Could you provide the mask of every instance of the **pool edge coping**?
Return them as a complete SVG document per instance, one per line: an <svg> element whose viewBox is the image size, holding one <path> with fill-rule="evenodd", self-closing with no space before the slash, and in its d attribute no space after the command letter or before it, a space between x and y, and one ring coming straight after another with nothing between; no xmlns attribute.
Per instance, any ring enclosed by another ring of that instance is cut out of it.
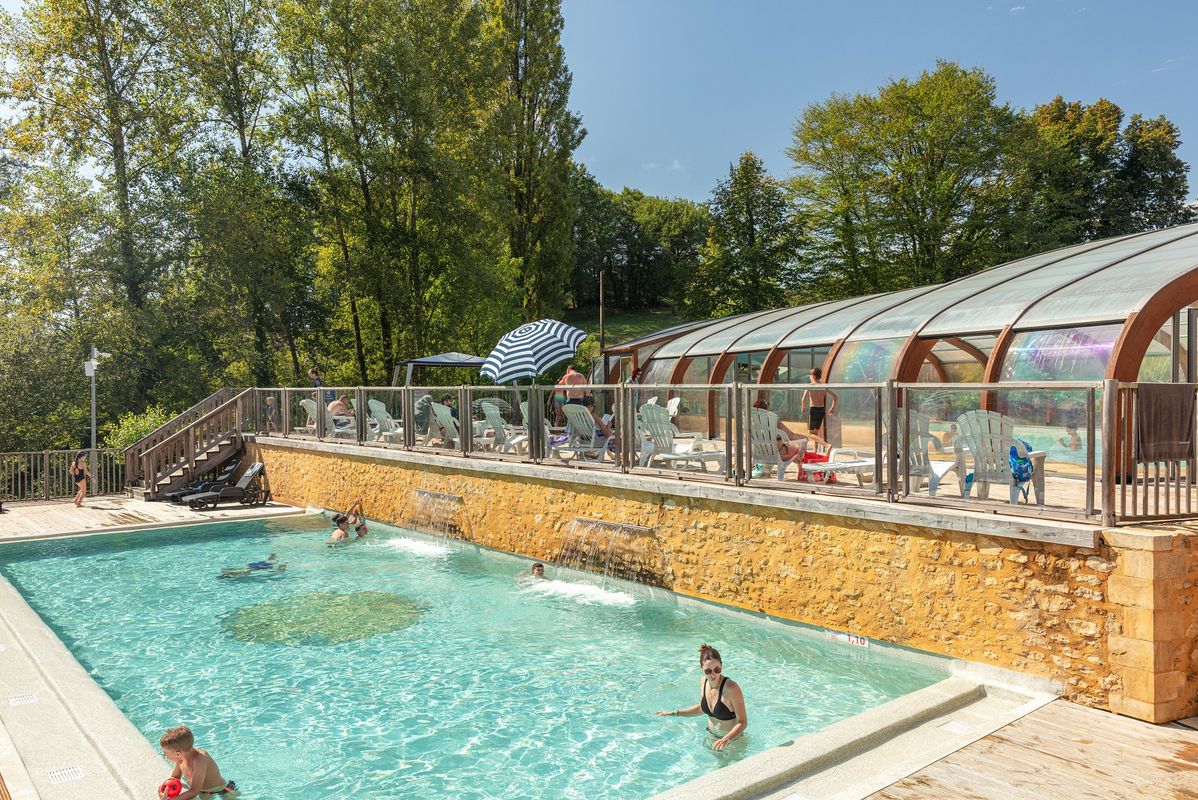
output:
<svg viewBox="0 0 1198 800"><path fill-rule="evenodd" d="M870 640L891 657L914 662L932 661L949 668L949 676L927 686L686 782L652 796L653 800L743 800L780 789L822 769L833 768L929 721L984 697L991 688L1029 697L1021 716L1055 698L1058 687L1046 679L983 664L934 654L878 640ZM109 769L111 776L135 799L144 795L136 786L152 786L167 766L149 741L7 578L0 574L0 616L60 702L89 747ZM26 537L2 544L93 535L307 515L317 509L291 506L291 510L243 517L140 524ZM818 637L818 627L755 612L676 592L683 599L736 614L762 618L761 622L797 627L804 634ZM14 774L36 787L15 750L16 766L0 759L0 771ZM78 713L68 699L78 697L88 703L87 713ZM519 558L528 557L470 542L474 546ZM15 739L0 720L0 738ZM1006 719L994 731L1015 720ZM806 756L795 749L801 742ZM975 742L993 730L970 739ZM738 786L720 789L731 781Z"/></svg>
<svg viewBox="0 0 1198 800"><path fill-rule="evenodd" d="M163 522L152 522L71 530L27 535L0 540L0 550L7 545L15 545L26 542L44 541L62 538L82 537L114 533L182 527L210 524L280 518L308 513L307 509L279 501L273 501L280 506L280 510L270 513L255 512L235 517L203 518L191 520L178 520Z"/></svg>
<svg viewBox="0 0 1198 800"><path fill-rule="evenodd" d="M0 574L0 617L69 718L87 746L107 768L114 781L125 790L129 798L140 798L146 795L165 774L167 764L111 697L86 670L57 634L28 603L8 579ZM21 761L13 771L27 779L38 797L36 782ZM14 743L15 754L20 761L19 748L15 747L18 736L0 721L6 736ZM10 765L1 763L7 776Z"/></svg>
<svg viewBox="0 0 1198 800"><path fill-rule="evenodd" d="M777 794L807 778L827 770L834 770L939 718L946 716L984 699L993 692L1027 698L1011 711L984 728L954 742L947 748L929 749L929 756L911 769L904 769L898 780L1006 726L1057 698L1056 694L991 686L980 680L970 678L966 669L964 676L957 673L925 688L912 692L726 766L652 796L649 800L748 800ZM865 792L845 796L866 797L894 782L887 774L884 783L872 787ZM796 791L793 798L807 800L807 796Z"/></svg>

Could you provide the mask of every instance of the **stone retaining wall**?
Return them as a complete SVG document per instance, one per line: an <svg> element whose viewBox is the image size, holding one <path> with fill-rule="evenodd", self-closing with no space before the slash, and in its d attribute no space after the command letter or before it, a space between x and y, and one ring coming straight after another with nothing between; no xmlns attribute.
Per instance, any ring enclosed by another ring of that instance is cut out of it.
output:
<svg viewBox="0 0 1198 800"><path fill-rule="evenodd" d="M643 491L592 485L582 473L563 470L561 479L486 472L477 460L458 468L393 460L356 447L361 456L251 443L252 458L265 462L275 498L292 504L339 508L360 495L370 518L402 524L414 515L416 489L460 495L464 500L454 521L464 538L486 546L551 562L562 552L576 516L648 526L659 552L656 583L683 594L954 657L1055 679L1070 700L1157 722L1198 712L1198 617L1198 548L1189 532L1114 532L1095 548L959 532L669 494L670 481L645 478ZM913 523L919 523L919 509L910 510Z"/></svg>

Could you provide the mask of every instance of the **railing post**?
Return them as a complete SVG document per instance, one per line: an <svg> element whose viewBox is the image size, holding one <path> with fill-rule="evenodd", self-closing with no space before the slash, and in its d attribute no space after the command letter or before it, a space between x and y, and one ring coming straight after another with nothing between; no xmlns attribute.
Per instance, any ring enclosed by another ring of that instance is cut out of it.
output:
<svg viewBox="0 0 1198 800"><path fill-rule="evenodd" d="M281 421L280 432L282 437L286 438L291 433L291 424L290 390L283 387L281 401Z"/></svg>
<svg viewBox="0 0 1198 800"><path fill-rule="evenodd" d="M315 404L317 413L315 436L318 441L323 441L325 433L328 415L328 410L324 400L325 396L325 392L323 388L318 388L315 393L316 397Z"/></svg>
<svg viewBox="0 0 1198 800"><path fill-rule="evenodd" d="M1086 479L1085 512L1087 518L1094 513L1095 495L1095 470L1096 458L1095 449L1096 439L1095 435L1096 427L1096 391L1093 387L1087 390Z"/></svg>
<svg viewBox="0 0 1198 800"><path fill-rule="evenodd" d="M725 387L725 480L734 480L736 472L734 467L733 460L737 453L734 440L734 432L735 428L733 391L731 387Z"/></svg>
<svg viewBox="0 0 1198 800"><path fill-rule="evenodd" d="M1101 506L1103 526L1110 527L1116 525L1115 502L1116 473L1121 467L1116 464L1119 448L1117 438L1119 394L1118 382L1107 378L1103 383L1102 424L1102 499Z"/></svg>
<svg viewBox="0 0 1198 800"><path fill-rule="evenodd" d="M45 501L51 499L50 461L50 451L44 450L42 453L42 471L43 493Z"/></svg>
<svg viewBox="0 0 1198 800"><path fill-rule="evenodd" d="M93 496L98 496L99 480L99 470L98 449L92 449L89 456L91 476L91 488Z"/></svg>
<svg viewBox="0 0 1198 800"><path fill-rule="evenodd" d="M884 464L883 422L886 405L891 389L891 381L887 381L884 386L875 388L875 425L874 438L875 470L874 489L875 495L881 495L883 488Z"/></svg>
<svg viewBox="0 0 1198 800"><path fill-rule="evenodd" d="M460 447L464 457L469 457L472 449L474 424L471 397L472 393L469 387L461 384L458 389L458 394Z"/></svg>
<svg viewBox="0 0 1198 800"><path fill-rule="evenodd" d="M897 476L898 462L898 449L897 420L898 406L897 402L898 392L893 381L887 381L887 400L890 424L887 433L888 444L887 449L887 496L888 502L896 502L898 493L898 480ZM961 476L962 482L965 477Z"/></svg>
<svg viewBox="0 0 1198 800"><path fill-rule="evenodd" d="M356 406L355 413L356 438L359 445L364 444L369 430L369 417L367 405L365 388L357 385L354 389Z"/></svg>
<svg viewBox="0 0 1198 800"><path fill-rule="evenodd" d="M534 463L539 463L545 456L545 448L548 444L544 439L544 400L540 386L534 384L529 390L529 415L530 419L529 442L529 452Z"/></svg>
<svg viewBox="0 0 1198 800"><path fill-rule="evenodd" d="M401 409L403 429L403 445L405 449L410 450L415 446L416 434L413 392L410 386L406 386L400 389L401 397Z"/></svg>
<svg viewBox="0 0 1198 800"><path fill-rule="evenodd" d="M751 441L751 421L744 409L744 398L740 383L736 381L733 385L734 412L736 420L737 435L735 481L736 486L744 485L747 475L751 476L752 449L750 445L748 452L748 467L746 471L746 443Z"/></svg>
<svg viewBox="0 0 1198 800"><path fill-rule="evenodd" d="M624 384L617 384L615 390L615 410L616 417L620 422L619 427L621 431L626 428L626 420L630 415L629 408L631 404L629 387ZM620 470L622 474L627 474L631 467L630 453L631 449L631 440L621 434L620 439L621 446L618 453Z"/></svg>

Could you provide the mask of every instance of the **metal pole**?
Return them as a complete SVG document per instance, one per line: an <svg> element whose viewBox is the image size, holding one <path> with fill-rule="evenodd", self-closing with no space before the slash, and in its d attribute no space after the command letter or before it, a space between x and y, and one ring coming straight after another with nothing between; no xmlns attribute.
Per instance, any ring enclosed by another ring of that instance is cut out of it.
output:
<svg viewBox="0 0 1198 800"><path fill-rule="evenodd" d="M1115 493L1116 472L1122 469L1122 465L1117 463L1117 434L1118 384L1113 379L1103 381L1102 429L1102 497L1101 508L1103 526L1110 527L1115 524Z"/></svg>
<svg viewBox="0 0 1198 800"><path fill-rule="evenodd" d="M604 283L604 272L601 267L599 277L599 332L600 356L603 362L603 368L605 373L602 379L607 380L606 369L605 344Z"/></svg>
<svg viewBox="0 0 1198 800"><path fill-rule="evenodd" d="M90 465L92 489L92 494L97 495L97 479L96 474L97 470L96 457L97 438L96 425L96 386L95 371L97 363L96 351L93 346L91 378L90 383L90 412L91 422L90 445Z"/></svg>

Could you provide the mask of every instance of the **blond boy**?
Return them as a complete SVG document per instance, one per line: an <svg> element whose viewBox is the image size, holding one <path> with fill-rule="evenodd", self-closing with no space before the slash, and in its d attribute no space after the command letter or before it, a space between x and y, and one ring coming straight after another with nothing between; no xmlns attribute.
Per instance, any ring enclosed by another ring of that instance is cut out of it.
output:
<svg viewBox="0 0 1198 800"><path fill-rule="evenodd" d="M193 734L185 725L169 729L159 740L164 756L175 765L170 777L185 780L187 787L175 800L190 800L197 797L236 797L234 782L225 780L215 762L205 750L195 748ZM160 789L158 793L159 800L166 798L166 793Z"/></svg>

